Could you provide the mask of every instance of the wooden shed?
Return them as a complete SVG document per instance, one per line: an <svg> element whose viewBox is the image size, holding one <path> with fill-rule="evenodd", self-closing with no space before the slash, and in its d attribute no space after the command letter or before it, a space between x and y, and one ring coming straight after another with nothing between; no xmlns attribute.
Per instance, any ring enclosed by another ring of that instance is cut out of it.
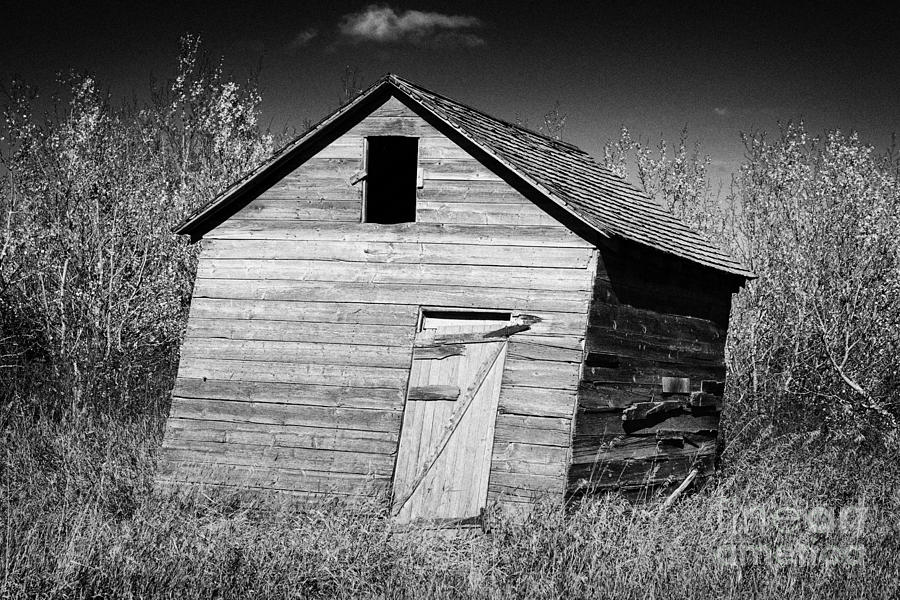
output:
<svg viewBox="0 0 900 600"><path fill-rule="evenodd" d="M304 497L328 494L389 497L396 519L476 520L488 502L516 508L546 496L560 500L596 490L633 490L679 482L693 467L709 475L715 459L725 343L732 294L752 275L633 186L611 174L580 149L498 119L389 74L192 215L177 231L203 243L158 477L163 484L198 483L279 491Z"/></svg>

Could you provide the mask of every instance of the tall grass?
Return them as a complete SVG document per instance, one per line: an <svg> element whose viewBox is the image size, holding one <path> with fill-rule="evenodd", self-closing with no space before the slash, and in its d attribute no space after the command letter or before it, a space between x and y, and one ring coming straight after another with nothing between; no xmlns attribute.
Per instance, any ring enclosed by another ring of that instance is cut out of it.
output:
<svg viewBox="0 0 900 600"><path fill-rule="evenodd" d="M85 414L62 421L19 414L8 421L4 431L2 567L1 598L344 598L393 597L556 598L560 597L683 598L713 597L888 598L900 595L900 576L896 568L900 547L895 524L900 498L891 487L900 469L883 451L843 453L821 437L762 439L729 464L716 483L662 513L657 505L634 506L615 496L596 498L569 508L541 504L524 521L495 510L489 512L486 531L449 534L422 529L401 531L392 526L381 501L349 504L336 499L308 506L273 496L249 500L238 492L153 493L153 466L163 420L159 414L125 423Z"/></svg>
<svg viewBox="0 0 900 600"><path fill-rule="evenodd" d="M524 521L490 508L486 534L396 530L379 501L351 504L335 499L306 507L289 498L253 497L211 489L182 495L153 492L154 467L190 296L196 252L171 236L171 226L273 150L274 137L257 124L261 98L254 81L238 84L203 53L196 37L185 37L175 77L154 87L150 103L116 105L90 75L72 77L54 114L35 115L28 86L12 85L0 122L0 462L1 598L650 597L900 597L898 568L900 415L900 243L900 163L896 152L881 156L853 135L810 136L801 125L788 125L772 137L758 131L746 137L747 155L730 196L732 213L722 212L705 179L709 159L687 149L684 136L671 159L663 142L656 153L626 136L605 161L619 171L627 167L626 152L634 151L640 183L664 205L734 250L761 276L736 297L728 344L729 382L723 436L729 443L717 479L664 513L654 503L634 506L615 496L590 499L576 506L537 506Z"/></svg>

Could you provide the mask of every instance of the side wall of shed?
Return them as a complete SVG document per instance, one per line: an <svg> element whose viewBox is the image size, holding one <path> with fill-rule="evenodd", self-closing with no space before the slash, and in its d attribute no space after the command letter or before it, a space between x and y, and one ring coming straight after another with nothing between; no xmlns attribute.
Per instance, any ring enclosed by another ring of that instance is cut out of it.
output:
<svg viewBox="0 0 900 600"><path fill-rule="evenodd" d="M390 100L205 237L164 445L161 470L163 481L247 486L303 494L369 495L388 491L394 466L414 337L421 307L512 311L540 317L531 330L512 337L502 381L488 497L515 504L545 493L563 498L588 311L597 250L559 223L396 99ZM404 225L360 224L362 183L350 183L363 166L364 138L369 135L411 135L419 138L419 165L424 171L424 186L417 190L417 222Z"/></svg>
<svg viewBox="0 0 900 600"><path fill-rule="evenodd" d="M679 482L696 466L702 476L712 473L716 452L720 406L709 406L710 397L705 398L707 406L691 407L689 394L663 395L661 377L689 378L692 392L699 392L702 380L723 382L725 378L724 352L732 292L737 290L736 280L656 251L624 245L617 251L604 250L597 270L586 338L585 368L580 388L573 443L573 455L567 492L570 497L611 489L641 493L651 488ZM654 405L645 403L668 403L663 411L646 418L632 418Z"/></svg>

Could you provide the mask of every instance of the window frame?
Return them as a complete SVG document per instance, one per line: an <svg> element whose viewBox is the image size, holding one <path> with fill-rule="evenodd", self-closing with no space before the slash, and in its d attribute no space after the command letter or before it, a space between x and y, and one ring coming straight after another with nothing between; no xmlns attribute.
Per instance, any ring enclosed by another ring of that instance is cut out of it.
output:
<svg viewBox="0 0 900 600"><path fill-rule="evenodd" d="M403 221L395 224L401 224L416 223L418 215L418 191L421 187L420 182L422 171L421 167L419 167L421 150L421 136L411 135L403 135L386 134L382 135L368 135L364 136L362 164L363 179L360 224L385 224L374 221L368 220L369 190L369 168L370 138L403 138L416 140L415 171L416 175L413 185L414 202L413 211L413 221Z"/></svg>

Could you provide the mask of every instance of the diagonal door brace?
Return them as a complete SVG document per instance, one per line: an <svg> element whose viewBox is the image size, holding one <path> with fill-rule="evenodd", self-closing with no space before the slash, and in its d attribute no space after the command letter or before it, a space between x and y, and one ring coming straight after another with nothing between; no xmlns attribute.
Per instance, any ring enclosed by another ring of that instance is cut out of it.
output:
<svg viewBox="0 0 900 600"><path fill-rule="evenodd" d="M438 443L420 467L419 471L406 492L394 500L394 506L392 513L395 517L406 504L423 481L445 448L469 407L507 344L506 340L496 342L496 349L479 368L472 382L458 401L451 414Z"/></svg>

